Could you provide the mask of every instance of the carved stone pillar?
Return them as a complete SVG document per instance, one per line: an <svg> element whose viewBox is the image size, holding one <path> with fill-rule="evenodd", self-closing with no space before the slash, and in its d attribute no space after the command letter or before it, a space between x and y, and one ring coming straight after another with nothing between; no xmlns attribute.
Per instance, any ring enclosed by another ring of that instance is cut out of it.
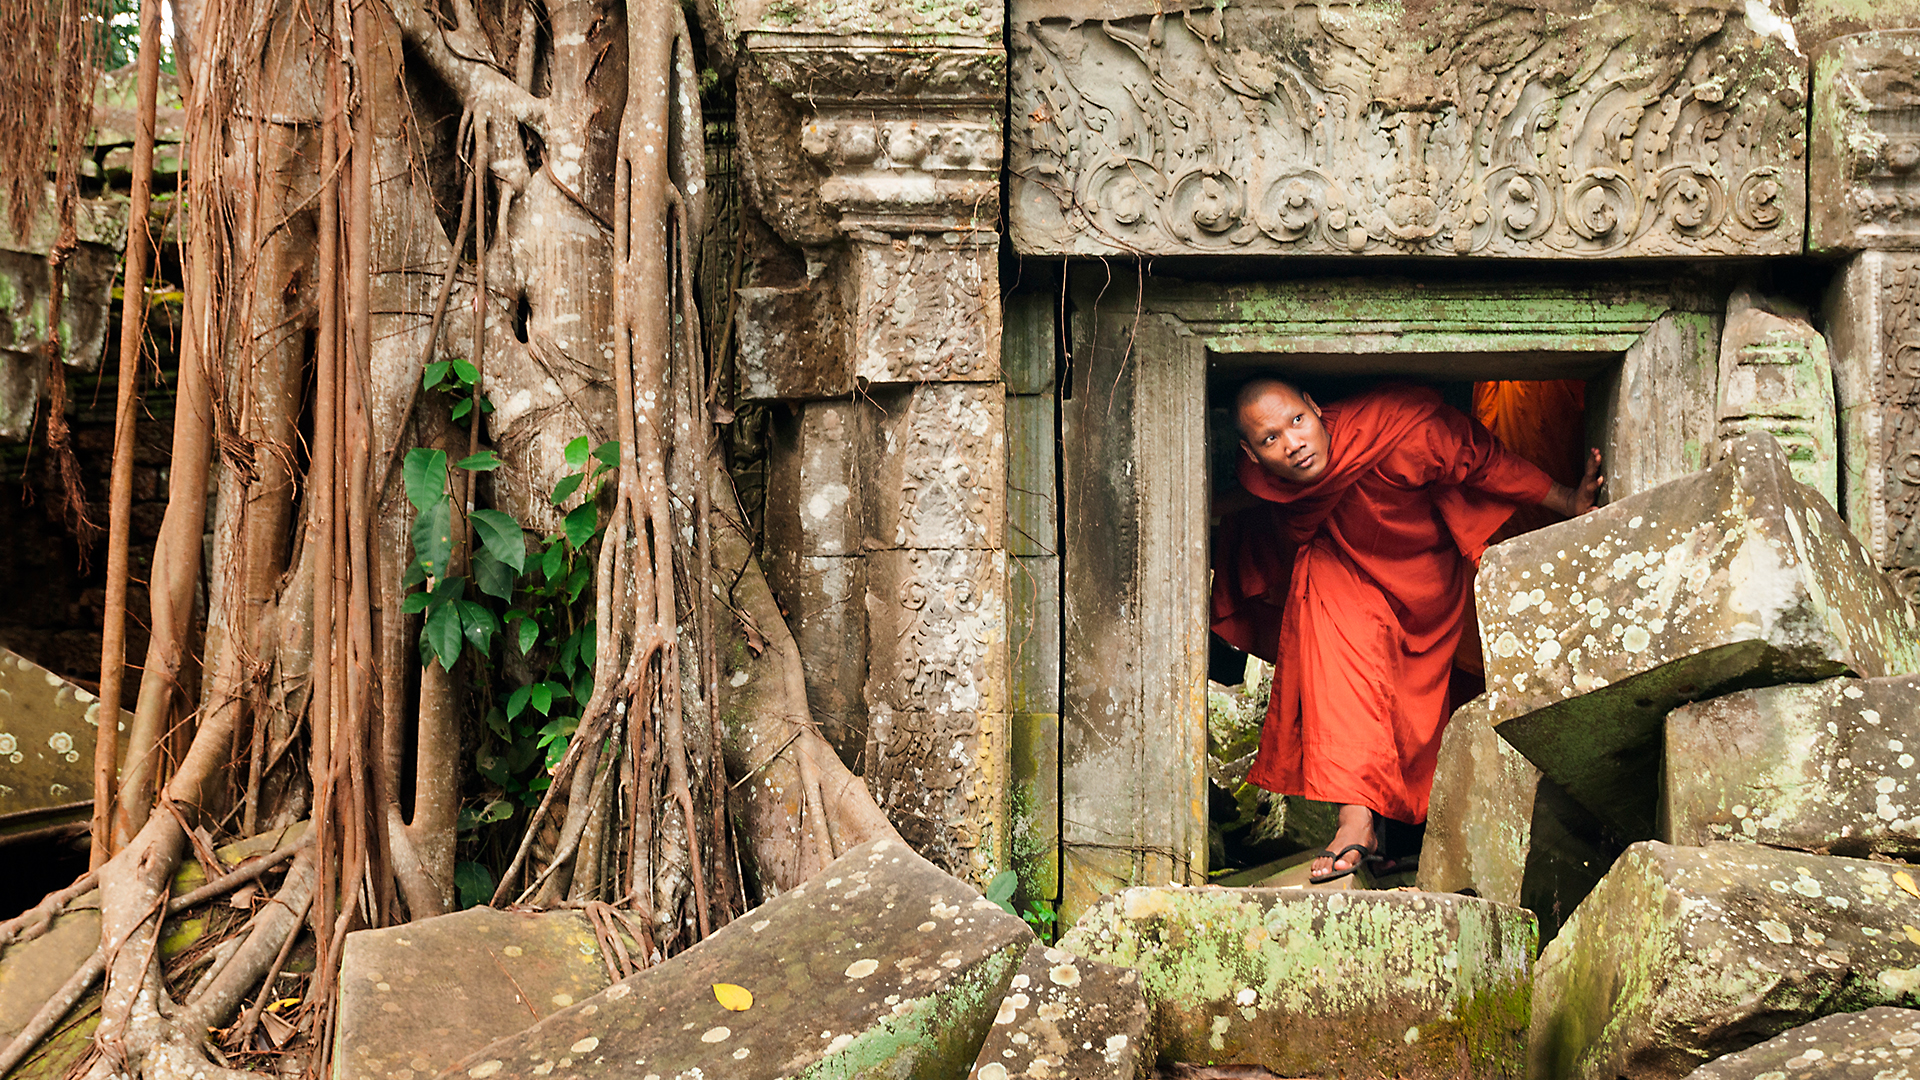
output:
<svg viewBox="0 0 1920 1080"><path fill-rule="evenodd" d="M1841 431L1841 509L1880 567L1895 575L1908 597L1920 596L1920 404L1920 165L1920 99L1910 77L1920 49L1920 30L1871 32L1832 39L1815 55L1812 159L1810 163L1810 239L1816 249L1856 252L1828 294L1826 305Z"/></svg>
<svg viewBox="0 0 1920 1080"><path fill-rule="evenodd" d="M798 470L815 461L830 483L788 482L781 517L795 527L794 549L848 571L834 579L859 591L850 605L821 593L804 639L811 697L838 710L837 740L906 838L931 860L982 883L1007 864L1009 756L1007 608L1006 395L1000 363L1001 312L997 268L1005 67L1000 4L774 3L744 11L740 96L743 173L761 218L804 256L804 272L742 290L742 369L750 398L847 398L801 406ZM844 484L850 501L833 526L857 520L860 531L845 544L812 535L808 506ZM864 668L856 709L843 700L849 671ZM830 452L829 421L844 424L839 458ZM791 579L826 580L798 565ZM856 724L866 725L857 752L852 744Z"/></svg>

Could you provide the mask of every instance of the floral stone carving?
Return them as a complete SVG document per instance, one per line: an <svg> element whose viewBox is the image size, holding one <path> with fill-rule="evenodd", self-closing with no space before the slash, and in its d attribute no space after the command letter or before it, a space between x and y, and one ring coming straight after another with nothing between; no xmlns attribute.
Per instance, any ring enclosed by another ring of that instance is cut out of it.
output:
<svg viewBox="0 0 1920 1080"><path fill-rule="evenodd" d="M1804 215L1805 65L1784 22L1759 3L1711 3L1406 5L1259 2L1233 6L1027 0L1011 7L1010 220L1016 247L1026 253L1479 255L1540 258L1798 253Z"/></svg>
<svg viewBox="0 0 1920 1080"><path fill-rule="evenodd" d="M1920 60L1920 30L1867 32L1834 39L1823 46L1814 63L1816 124L1811 167L1813 189L1823 193L1812 213L1812 245L1822 249L1913 250L1920 247L1920 124L1920 93L1912 76Z"/></svg>

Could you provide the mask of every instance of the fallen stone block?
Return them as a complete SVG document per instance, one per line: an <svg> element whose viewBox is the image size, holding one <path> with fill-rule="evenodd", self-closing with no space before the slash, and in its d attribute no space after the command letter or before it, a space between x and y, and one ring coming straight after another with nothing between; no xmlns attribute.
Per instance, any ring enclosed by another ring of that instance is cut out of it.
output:
<svg viewBox="0 0 1920 1080"><path fill-rule="evenodd" d="M509 1032L521 1029L604 990L612 981L590 921L580 912L522 913L478 907L395 927L355 932L346 938L343 954L333 1080L427 1080Z"/></svg>
<svg viewBox="0 0 1920 1080"><path fill-rule="evenodd" d="M1703 1063L1828 1013L1920 1001L1920 897L1908 872L1887 864L1729 843L1683 848L1645 841L1628 849L1540 956L1534 986L1530 1075L1545 1080L1663 1080L1684 1077Z"/></svg>
<svg viewBox="0 0 1920 1080"><path fill-rule="evenodd" d="M1084 958L1139 969L1151 1016L1152 1038L1160 1063L1256 1065L1282 1076L1522 1077L1535 933L1533 916L1522 909L1464 896L1410 892L1323 891L1314 889L1137 887L1104 898L1059 940L1059 949Z"/></svg>
<svg viewBox="0 0 1920 1080"><path fill-rule="evenodd" d="M965 1078L1033 936L1024 923L896 841L880 840L853 848L810 881L741 916L698 945L475 1053L449 1074L472 1080L617 1077L629 1080L700 1076L747 1080L795 1075L912 1077L937 1080ZM713 989L718 983L745 987L753 1001L741 1012L722 1007Z"/></svg>
<svg viewBox="0 0 1920 1080"><path fill-rule="evenodd" d="M1749 690L1678 708L1667 718L1663 821L1668 840L1676 844L1701 844L1711 840L1735 840L1861 857L1875 852L1902 857L1920 856L1920 772L1914 767L1920 748L1920 677L1909 675L1878 679L1837 679L1816 683Z"/></svg>
<svg viewBox="0 0 1920 1080"><path fill-rule="evenodd" d="M1688 1080L1782 1080L1907 1080L1920 1070L1915 1048L1920 1046L1920 1010L1883 1007L1823 1017L1790 1030L1753 1047L1718 1058L1694 1071Z"/></svg>
<svg viewBox="0 0 1920 1080"><path fill-rule="evenodd" d="M1152 1064L1147 1006L1137 971L1093 961L1035 943L1030 946L1020 969L1013 977L970 1074L970 1080L1134 1080Z"/></svg>
<svg viewBox="0 0 1920 1080"><path fill-rule="evenodd" d="M1432 892L1464 892L1501 903L1519 904L1540 772L1494 731L1483 694L1455 711L1443 734L1433 782L1417 880L1420 888Z"/></svg>
<svg viewBox="0 0 1920 1080"><path fill-rule="evenodd" d="M1443 735L1416 881L1419 888L1432 892L1455 892L1528 908L1537 915L1541 942L1549 941L1621 851L1597 821L1494 731L1483 695L1456 711Z"/></svg>
<svg viewBox="0 0 1920 1080"><path fill-rule="evenodd" d="M1654 837L1661 722L1673 706L1745 688L1853 674L1875 677L1917 669L1915 614L1822 496L1794 480L1778 444L1766 436L1746 436L1715 466L1560 524L1517 537L1486 552L1475 588L1485 650L1489 709L1500 734L1627 841Z"/></svg>

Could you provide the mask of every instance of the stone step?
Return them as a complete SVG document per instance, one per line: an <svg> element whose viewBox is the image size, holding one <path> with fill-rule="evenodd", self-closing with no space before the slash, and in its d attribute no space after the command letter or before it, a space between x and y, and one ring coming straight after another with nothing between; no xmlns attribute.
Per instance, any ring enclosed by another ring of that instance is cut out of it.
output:
<svg viewBox="0 0 1920 1080"><path fill-rule="evenodd" d="M1861 857L1875 852L1905 858L1920 856L1920 779L1920 677L1907 675L1877 679L1839 678L1818 683L1742 691L1677 709L1667 718L1663 818L1667 840L1676 844L1700 844L1712 840L1735 840Z"/></svg>
<svg viewBox="0 0 1920 1080"><path fill-rule="evenodd" d="M1413 1078L1523 1077L1535 932L1533 917L1522 909L1469 897L1402 891L1132 887L1099 901L1059 942L1059 949L1087 959L1139 970L1150 1013L1153 1043L1160 1063L1255 1066L1285 1077L1355 1075Z"/></svg>
<svg viewBox="0 0 1920 1080"><path fill-rule="evenodd" d="M1870 677L1916 670L1916 615L1821 495L1793 480L1786 457L1771 436L1746 436L1715 466L1562 523L1517 537L1487 551L1476 582L1476 596L1486 661L1488 707L1500 734L1627 841L1655 836L1661 721L1675 705L1749 687L1822 679L1849 672Z"/></svg>
<svg viewBox="0 0 1920 1080"><path fill-rule="evenodd" d="M853 848L811 880L733 921L699 944L482 1049L445 1075L473 1080L617 1077L621 1080L698 1076L748 1080L794 1075L891 1076L954 1080L967 1076L1033 938L1026 924L897 842L881 840ZM740 985L753 995L749 1008L731 1012L716 1000L716 984Z"/></svg>
<svg viewBox="0 0 1920 1080"><path fill-rule="evenodd" d="M1035 942L1011 981L969 1077L973 1080L1135 1080L1153 1061L1146 1002L1137 971L1081 958Z"/></svg>
<svg viewBox="0 0 1920 1080"><path fill-rule="evenodd" d="M428 1080L507 1033L527 1027L556 1012L604 990L613 982L592 924L580 911L527 913L480 907L393 927L350 933L344 945L332 1077L336 1080Z"/></svg>
<svg viewBox="0 0 1920 1080"><path fill-rule="evenodd" d="M1764 1075L1772 1080L1907 1080L1920 1070L1915 1048L1920 1048L1920 1010L1879 1006L1856 1012L1830 1015L1789 1030L1755 1046L1718 1058L1694 1071L1688 1080L1757 1080Z"/></svg>
<svg viewBox="0 0 1920 1080"><path fill-rule="evenodd" d="M1920 885L1897 865L1722 842L1682 848L1650 840L1630 847L1540 956L1534 984L1530 1075L1538 1080L1663 1080L1684 1077L1705 1062L1834 1011L1886 1004L1911 1004L1920 993Z"/></svg>

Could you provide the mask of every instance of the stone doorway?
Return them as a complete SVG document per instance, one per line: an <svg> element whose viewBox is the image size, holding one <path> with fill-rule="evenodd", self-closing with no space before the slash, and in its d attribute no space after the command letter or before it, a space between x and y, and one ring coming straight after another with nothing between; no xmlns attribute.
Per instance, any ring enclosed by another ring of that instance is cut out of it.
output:
<svg viewBox="0 0 1920 1080"><path fill-rule="evenodd" d="M1063 303L1009 306L1009 338L1041 336L1020 326L1022 317L1065 318L1058 375L1059 640L1057 865L1062 918L1071 919L1101 895L1131 884L1204 882L1207 866L1206 716L1209 462L1209 386L1259 368L1282 368L1326 380L1405 375L1451 380L1577 378L1588 380L1588 439L1606 453L1610 492L1618 498L1705 466L1713 441L1716 357L1728 286L1687 278L1634 277L1556 282L1521 273L1467 281L1420 274L1221 283L1128 275L1107 263L1070 269ZM1022 437L1009 416L1011 470ZM1010 629L1019 634L1023 615L1014 610Z"/></svg>

